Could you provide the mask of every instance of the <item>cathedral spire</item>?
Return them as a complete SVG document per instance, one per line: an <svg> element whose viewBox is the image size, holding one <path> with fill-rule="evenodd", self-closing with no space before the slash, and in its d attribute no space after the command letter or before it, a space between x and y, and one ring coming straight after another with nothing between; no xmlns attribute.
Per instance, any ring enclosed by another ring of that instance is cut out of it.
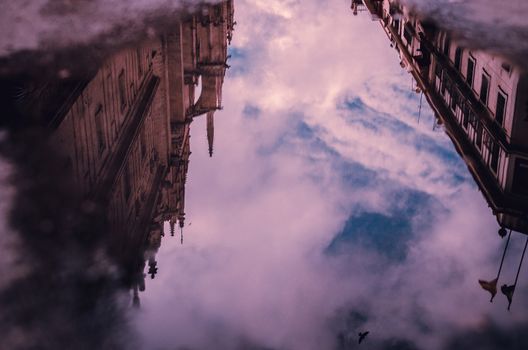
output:
<svg viewBox="0 0 528 350"><path fill-rule="evenodd" d="M170 232L171 236L174 236L175 224L175 220L171 218L170 223Z"/></svg>
<svg viewBox="0 0 528 350"><path fill-rule="evenodd" d="M214 131L214 111L211 111L207 113L207 135L209 150L209 154L211 158L213 154Z"/></svg>
<svg viewBox="0 0 528 350"><path fill-rule="evenodd" d="M184 221L184 215L182 212L179 217L179 221L180 233L181 243L183 246L183 227L185 226Z"/></svg>

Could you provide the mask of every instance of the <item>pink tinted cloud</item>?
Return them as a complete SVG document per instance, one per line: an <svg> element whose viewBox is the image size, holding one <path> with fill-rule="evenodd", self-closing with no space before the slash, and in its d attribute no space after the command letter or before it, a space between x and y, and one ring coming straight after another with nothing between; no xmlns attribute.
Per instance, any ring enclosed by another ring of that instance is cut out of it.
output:
<svg viewBox="0 0 528 350"><path fill-rule="evenodd" d="M340 309L360 310L368 315L367 327L374 343L404 334L423 348L438 349L453 330L462 327L476 327L487 315L510 326L513 322L500 300L490 306L488 295L477 285L477 279L494 274L501 243L495 233L496 224L482 197L472 183L452 181L453 172L468 175L461 161L456 170L443 159L418 148L412 141L383 127L374 132L345 122L338 103L348 96L359 96L372 109L386 113L411 128L413 135L430 137L437 147L454 151L445 134L430 131L430 125L414 123L413 109L403 102L411 78L399 68L396 53L388 47L388 42L377 23L371 23L367 17L353 18L345 1L322 3L316 2L274 1L272 8L265 8L262 3L237 1L237 31L233 46L246 52L245 71L227 77L224 87L224 110L217 112L215 129L215 156L208 159L204 120L193 123L192 154L187 191L187 221L185 246L165 236L159 255L160 273L147 286L137 320L138 329L144 334L147 348L188 346L192 348L233 349L243 339L272 348L297 349L327 349L333 347L337 329L330 326ZM413 235L406 260L387 266L377 252L352 246L348 255L330 256L324 254L325 248L340 231L354 206L384 213L390 210L387 195L397 186L427 193L436 198L447 211L432 214L429 231ZM331 164L350 161L356 162L383 175L375 186L344 191L344 180ZM295 128L298 121L304 121L334 154L316 151L296 134ZM247 119L242 113L248 103L263 111L257 118ZM433 329L434 333L425 333L418 323L422 321ZM521 312L513 310L513 320L525 320ZM423 120L431 120L431 112L425 108ZM519 311L527 304L519 297ZM386 90L395 85L400 90Z"/></svg>

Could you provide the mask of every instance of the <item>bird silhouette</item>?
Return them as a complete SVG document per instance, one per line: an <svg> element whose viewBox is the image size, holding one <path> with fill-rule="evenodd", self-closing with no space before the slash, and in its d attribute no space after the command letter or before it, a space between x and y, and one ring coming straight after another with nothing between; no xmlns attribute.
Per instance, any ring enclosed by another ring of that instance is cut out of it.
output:
<svg viewBox="0 0 528 350"><path fill-rule="evenodd" d="M359 344L363 343L362 342L369 333L369 331L365 331L367 332L362 332L358 333L359 338L358 343Z"/></svg>

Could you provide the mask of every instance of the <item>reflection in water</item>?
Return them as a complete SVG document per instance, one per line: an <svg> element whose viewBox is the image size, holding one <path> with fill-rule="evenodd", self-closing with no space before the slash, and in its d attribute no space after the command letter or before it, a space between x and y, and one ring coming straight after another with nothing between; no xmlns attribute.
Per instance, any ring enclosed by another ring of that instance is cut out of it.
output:
<svg viewBox="0 0 528 350"><path fill-rule="evenodd" d="M353 349L359 346L378 349L524 349L526 318L521 311L528 301L521 268L527 245L523 245L527 228L526 76L522 68L511 61L462 46L455 35L440 29L429 20L419 20L394 1L348 0L354 19L341 3L307 1L244 2L236 11L245 14L230 57L226 48L232 39L234 7L232 0L198 6L194 15L184 14L168 26L166 33L116 53L82 75L66 68L57 70L60 81L26 75L3 79L1 96L10 129L3 137L1 148L16 187L10 219L19 264L9 263L9 279L0 285L0 331L4 336L0 347L14 348L281 349ZM412 95L403 87L400 71L380 28L366 17L379 20L403 66L413 76ZM213 157L215 117L224 103L230 117L218 125L230 134L215 143L223 158ZM501 292L506 298L490 305L475 283L481 273L495 272L497 262L498 272L494 279L479 279L480 286L494 297ZM487 238L496 226L470 178L471 174L498 221L502 241ZM204 144L189 164L191 124ZM223 85L225 73L232 64L230 84ZM61 12L61 2L46 9ZM434 131L422 122L430 116ZM467 163L467 173L455 152Z"/></svg>
<svg viewBox="0 0 528 350"><path fill-rule="evenodd" d="M395 1L385 0L369 0L359 1L352 0L352 7L355 12L358 6L365 5L374 20L378 20L401 59L400 65L412 75L416 82L416 91L424 94L437 119L437 125L442 125L479 186L500 226L499 234L504 237L507 230L528 234L528 139L526 135L528 128L528 73L522 68L505 59L486 52L471 50L459 45L450 33L439 29L430 21L418 19ZM514 284L509 286L505 284L500 288L509 301L508 310L510 307L526 249L522 253ZM479 281L482 287L490 292L493 300L509 240L509 235L497 277L491 281Z"/></svg>
<svg viewBox="0 0 528 350"><path fill-rule="evenodd" d="M171 237L178 225L182 245L185 223L185 189L190 153L190 125L195 118L206 114L209 155L213 153L214 113L222 108L221 92L228 61L227 46L232 37L234 9L233 0L211 5L199 5L195 13L171 25L171 31L133 47L121 50L104 61L98 69L81 78L64 73L61 81L40 81L19 77L3 81L4 102L10 114L6 120L12 131L4 142L3 155L22 165L15 173L19 193L13 208L12 225L21 231L26 258L21 259L30 272L0 294L2 342L8 348L42 347L47 348L128 348L122 333L115 330L126 320L120 283L133 290L132 304L139 306L139 292L145 290L145 266L148 262L148 273L153 280L158 270L156 255L164 235L164 223L169 222ZM70 318L74 320L72 329L61 330L61 323ZM40 332L34 329L34 321L47 323ZM57 303L65 304L60 311L49 311ZM38 228L33 229L26 224L31 218ZM48 239L58 246L52 250ZM88 335L82 338L77 332L83 332Z"/></svg>

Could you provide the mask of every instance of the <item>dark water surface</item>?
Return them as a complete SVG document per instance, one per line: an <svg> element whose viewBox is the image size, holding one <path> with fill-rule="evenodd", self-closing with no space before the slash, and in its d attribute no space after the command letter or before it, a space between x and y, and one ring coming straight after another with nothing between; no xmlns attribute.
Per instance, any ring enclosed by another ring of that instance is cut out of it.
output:
<svg viewBox="0 0 528 350"><path fill-rule="evenodd" d="M246 0L209 2L149 1L41 1L6 5L1 17L0 66L2 125L0 136L0 349L427 349L528 349L528 278L524 261L528 230L528 76L525 65L528 52L528 8L524 2L411 0L402 5L392 1L335 1Z"/></svg>

